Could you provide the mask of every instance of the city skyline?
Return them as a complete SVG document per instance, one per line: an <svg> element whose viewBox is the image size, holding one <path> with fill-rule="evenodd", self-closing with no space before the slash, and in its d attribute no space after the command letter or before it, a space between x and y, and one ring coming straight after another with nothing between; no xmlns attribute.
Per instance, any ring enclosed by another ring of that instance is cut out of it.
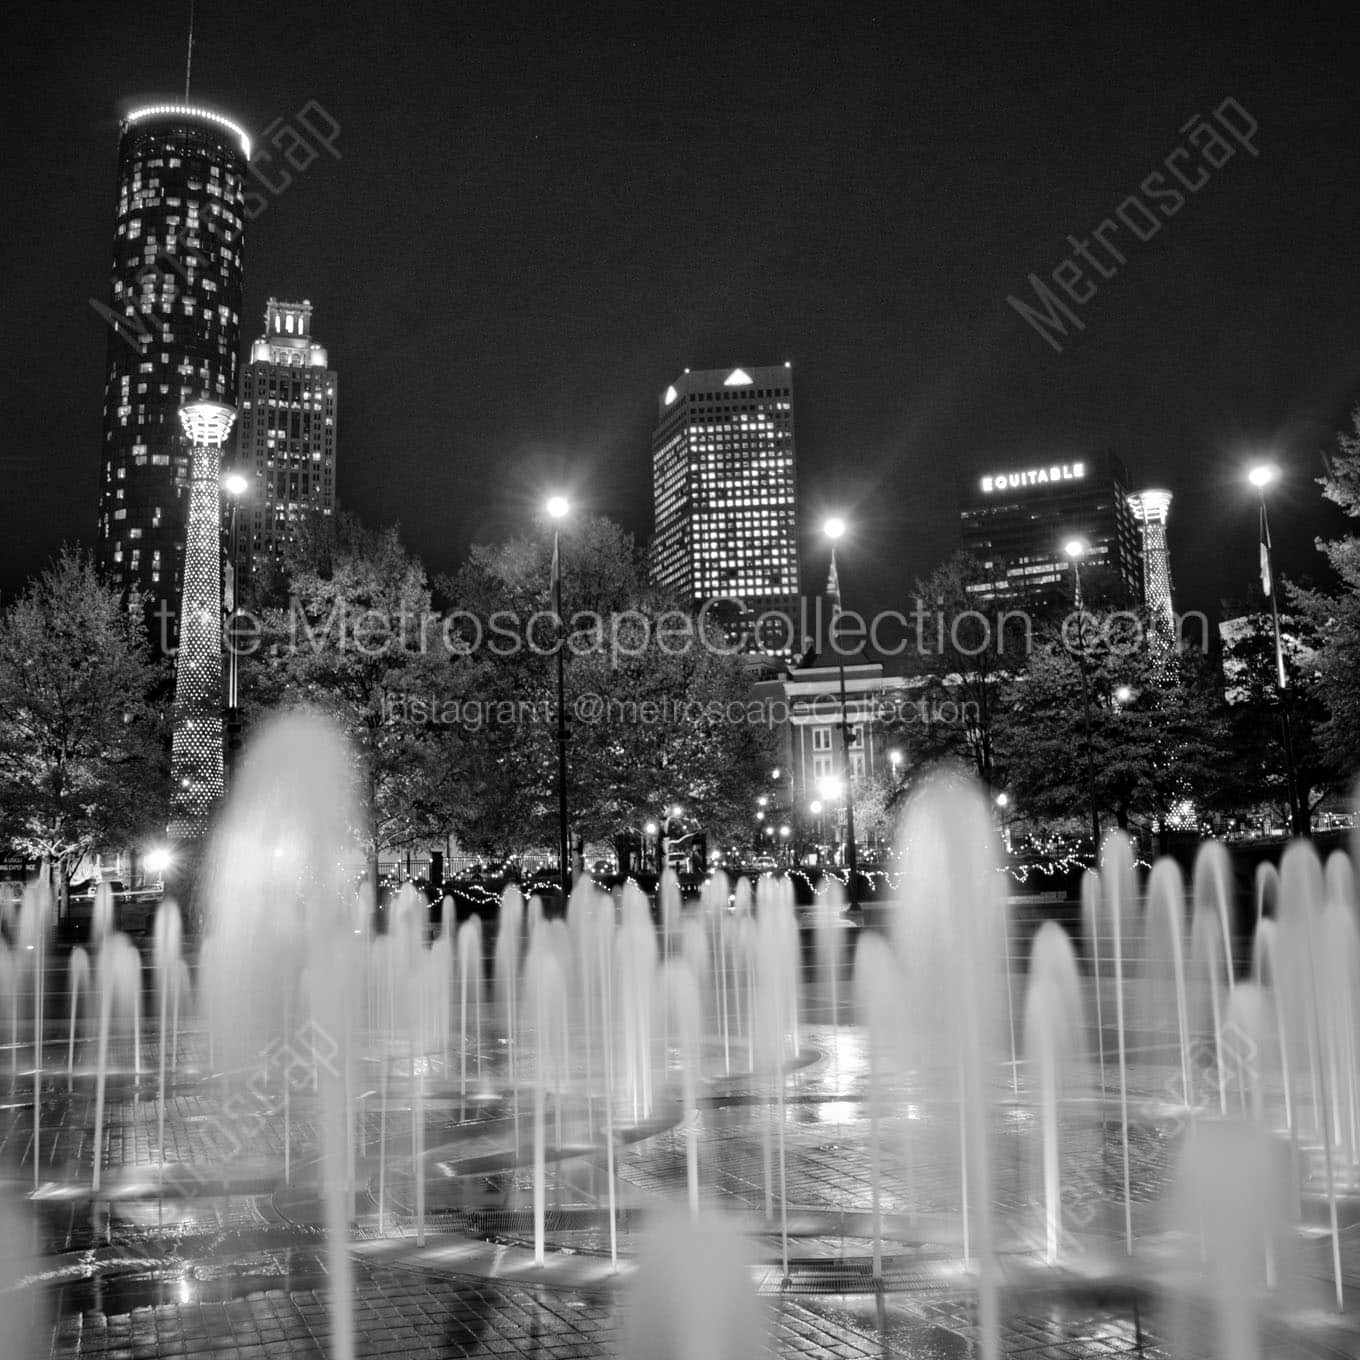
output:
<svg viewBox="0 0 1360 1360"><path fill-rule="evenodd" d="M1027 107L1031 139L1076 134L1079 165L1043 154L1026 179L1052 167L1043 210L1018 191L989 142L985 172L944 172L970 117L990 128L1003 111L993 100L966 111L908 40L947 27L929 13L906 22L866 9L864 35L833 39L835 60L862 59L870 100L831 118L824 94L795 108L776 72L734 91L713 71L704 90L665 99L642 118L662 57L652 36L583 27L557 56L558 35L470 20L458 70L482 62L459 101L421 131L416 109L437 110L435 70L406 31L373 71L404 67L403 97L389 108L366 90L327 85L333 55L361 40L363 19L339 15L289 62L210 10L200 13L192 101L232 111L256 135L275 130L267 181L250 180L248 312L259 313L267 291L311 297L326 316L329 345L351 357L340 501L379 523L396 521L435 571L457 565L472 540L508 532L548 483L573 482L575 499L647 535L651 489L646 464L652 395L677 371L745 354L790 356L801 374L800 458L807 523L834 509L858 521L841 573L856 608L898 607L915 578L952 548L959 473L1116 447L1147 484L1166 484L1178 499L1171 535L1181 607L1208 607L1251 586L1252 502L1238 484L1248 454L1269 445L1286 471L1276 529L1282 571L1323 573L1310 541L1333 524L1311 480L1358 387L1360 344L1350 333L1349 243L1330 231L1352 189L1323 172L1346 127L1322 29L1281 35L1312 62L1307 83L1264 61L1260 29L1226 38L1213 72L1167 65L1173 78L1153 96L1131 87L1182 34L1168 15L1113 100L1073 72L1092 117L1069 129L1042 90ZM45 14L21 40L34 58L73 42L80 81L58 73L62 117L6 151L23 168L51 162L56 138L69 169L17 237L35 266L17 281L17 351L39 314L50 327L53 297L73 297L61 361L9 365L21 384L65 385L57 410L18 400L8 464L18 488L0 557L0 585L11 591L64 539L87 539L99 472L93 441L104 324L82 301L101 292L113 111L135 91L174 91L181 71L183 13L170 3L106 27ZM1081 314L1086 328L1055 356L1004 300L1084 232L1183 140L1181 125L1232 96L1261 126L1258 159L1241 152ZM394 216L395 188L422 153L422 136L457 157L450 186ZM587 50L617 61L636 40L647 58L614 99L597 99L591 74L541 80ZM314 100L340 129L331 154L285 156L282 134ZM703 173L707 190L684 224L667 211L666 176ZM970 88L1003 58L998 34L971 33L964 74ZM441 14L413 7L431 52L449 53ZM976 224L954 242L941 235L936 198ZM1098 51L1134 28L1071 32L1070 45ZM1014 54L1031 71L1047 30L1040 21ZM903 60L920 66L910 99L890 77ZM803 568L822 571L820 544L805 532ZM1267 251L1290 262L1285 276L1251 267ZM530 79L562 97L514 98ZM805 195L795 201L781 188L801 166ZM1332 123L1324 144L1310 133L1320 107ZM795 225L770 246L770 213ZM1317 181L1331 185L1325 205L1301 193ZM560 104L565 131L540 116Z"/></svg>

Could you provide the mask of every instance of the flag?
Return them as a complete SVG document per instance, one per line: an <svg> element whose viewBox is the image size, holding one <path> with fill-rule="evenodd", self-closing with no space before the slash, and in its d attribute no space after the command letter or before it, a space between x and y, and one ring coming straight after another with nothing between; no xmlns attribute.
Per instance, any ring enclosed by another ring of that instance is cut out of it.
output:
<svg viewBox="0 0 1360 1360"><path fill-rule="evenodd" d="M550 593L554 603L560 599L560 573L559 536L555 531L554 535L550 574Z"/></svg>
<svg viewBox="0 0 1360 1360"><path fill-rule="evenodd" d="M832 599L832 613L831 620L834 625L842 611L841 595L835 554L833 549L831 557L826 593Z"/></svg>
<svg viewBox="0 0 1360 1360"><path fill-rule="evenodd" d="M1265 505L1262 505L1260 513L1260 542L1259 555L1261 584L1263 593L1267 598L1271 595L1273 587L1270 558L1271 545Z"/></svg>
<svg viewBox="0 0 1360 1360"><path fill-rule="evenodd" d="M229 557L224 564L224 596L223 603L225 612L229 615L235 612L235 573Z"/></svg>

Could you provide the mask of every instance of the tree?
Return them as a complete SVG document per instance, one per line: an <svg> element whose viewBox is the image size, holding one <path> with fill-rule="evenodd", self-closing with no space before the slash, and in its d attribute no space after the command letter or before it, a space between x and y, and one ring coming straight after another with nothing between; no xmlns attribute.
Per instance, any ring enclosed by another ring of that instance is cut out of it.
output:
<svg viewBox="0 0 1360 1360"><path fill-rule="evenodd" d="M997 743L1010 677L1023 666L1031 643L1031 620L1019 611L985 613L978 608L974 587L990 583L993 573L967 552L958 552L916 584L913 597L916 626L916 672L922 683L918 696L931 712L946 704L958 715L958 722L918 722L903 725L894 736L910 755L912 765L955 760L967 766L988 789L1004 787L1007 781L1006 760Z"/></svg>
<svg viewBox="0 0 1360 1360"><path fill-rule="evenodd" d="M1317 729L1317 740L1336 774L1347 778L1360 768L1360 534L1351 534L1330 542L1319 540L1317 545L1340 580L1340 589L1332 592L1290 586L1290 601L1314 627L1320 640L1315 655L1321 696L1328 713ZM1360 405L1352 411L1352 430L1338 433L1335 453L1324 457L1325 475L1319 480L1326 498L1339 505L1347 517L1360 520Z"/></svg>
<svg viewBox="0 0 1360 1360"><path fill-rule="evenodd" d="M1085 827L1090 800L1081 666L1085 666L1091 711L1090 767L1097 808L1126 830L1137 820L1156 820L1164 826L1168 816L1182 801L1203 802L1216 796L1225 728L1222 695L1206 659L1194 652L1167 653L1146 645L1150 630L1125 630L1118 616L1087 615L1078 640L1075 621L1065 637L1049 635L1040 642L1016 685L1014 703L1003 722L1015 803L1020 815L1065 819Z"/></svg>
<svg viewBox="0 0 1360 1360"><path fill-rule="evenodd" d="M772 734L753 697L745 665L716 631L709 630L647 580L644 562L631 537L608 520L585 515L560 530L568 744L568 803L575 842L611 838L623 856L646 822L674 803L717 840L748 836L754 804L775 754ZM559 636L550 593L552 537L545 533L474 548L469 566L449 585L473 660L476 692L485 698L489 717L505 711L511 722L487 722L466 737L470 764L487 796L475 802L459 835L471 846L501 853L530 844L557 844L556 657ZM498 620L502 637L517 629L518 645L496 639L491 630Z"/></svg>
<svg viewBox="0 0 1360 1360"><path fill-rule="evenodd" d="M0 616L0 833L20 854L45 861L55 872L63 901L72 871L84 856L99 849L125 845L166 826L168 781L164 718L158 702L167 682L166 668L154 659L146 636L144 600L124 601L119 591L101 580L88 554L68 547Z"/></svg>
<svg viewBox="0 0 1360 1360"><path fill-rule="evenodd" d="M332 522L311 525L283 569L288 598L261 601L261 638L243 672L248 712L307 705L328 714L347 735L354 753L356 788L366 821L360 832L372 864L382 852L442 841L450 828L454 806L465 791L456 783L457 769L446 762L445 715L462 694L469 668L443 646L424 567L403 546L398 529L371 530L343 513Z"/></svg>
<svg viewBox="0 0 1360 1360"><path fill-rule="evenodd" d="M1271 615L1259 590L1241 606L1225 606L1225 613L1242 623L1223 627L1223 659L1229 735L1225 757L1221 802L1225 812L1270 805L1282 824L1289 825L1289 801L1286 756L1282 738L1281 697L1277 690L1274 630ZM1310 618L1300 612L1280 615L1288 684L1282 697L1288 713L1298 794L1308 818L1336 783L1327 748L1318 736L1327 716L1317 658L1322 641Z"/></svg>

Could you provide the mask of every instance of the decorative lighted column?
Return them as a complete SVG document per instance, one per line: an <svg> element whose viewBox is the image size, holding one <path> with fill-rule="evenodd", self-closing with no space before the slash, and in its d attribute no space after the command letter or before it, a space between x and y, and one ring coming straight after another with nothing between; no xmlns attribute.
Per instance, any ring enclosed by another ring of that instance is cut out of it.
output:
<svg viewBox="0 0 1360 1360"><path fill-rule="evenodd" d="M170 836L179 839L196 839L204 833L209 815L224 791L221 526L221 454L236 415L233 407L207 399L184 405L178 415L191 447L191 483L177 654L173 738Z"/></svg>
<svg viewBox="0 0 1360 1360"><path fill-rule="evenodd" d="M1176 640L1176 624L1173 603L1166 527L1172 495L1163 489L1141 491L1128 497L1129 507L1141 526L1144 570L1144 603L1152 619L1154 644L1164 650L1174 647Z"/></svg>

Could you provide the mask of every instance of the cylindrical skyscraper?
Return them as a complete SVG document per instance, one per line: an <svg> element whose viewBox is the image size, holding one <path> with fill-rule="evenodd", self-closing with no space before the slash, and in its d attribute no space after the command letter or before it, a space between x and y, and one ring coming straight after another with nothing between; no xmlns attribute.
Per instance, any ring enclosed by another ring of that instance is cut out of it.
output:
<svg viewBox="0 0 1360 1360"><path fill-rule="evenodd" d="M223 650L221 500L221 451L235 417L235 409L219 402L201 401L187 405L178 413L192 451L191 490L180 619L180 640L177 658L172 753L171 838L192 839L202 836L208 817L224 790L223 704Z"/></svg>
<svg viewBox="0 0 1360 1360"><path fill-rule="evenodd" d="M1129 495L1128 503L1141 528L1143 543L1143 564L1144 604L1151 616L1154 641L1165 647L1174 646L1176 639L1176 623L1172 597L1172 584L1167 536L1167 524L1172 493L1159 489L1152 489Z"/></svg>
<svg viewBox="0 0 1360 1360"><path fill-rule="evenodd" d="M243 276L244 181L251 144L243 129L214 111L181 103L135 109L122 122L110 305L94 304L109 324L97 554L101 566L122 587L143 590L171 625L153 624L153 641L162 648L174 643L174 620L182 593L191 457L177 417L182 404L201 398L236 401Z"/></svg>

